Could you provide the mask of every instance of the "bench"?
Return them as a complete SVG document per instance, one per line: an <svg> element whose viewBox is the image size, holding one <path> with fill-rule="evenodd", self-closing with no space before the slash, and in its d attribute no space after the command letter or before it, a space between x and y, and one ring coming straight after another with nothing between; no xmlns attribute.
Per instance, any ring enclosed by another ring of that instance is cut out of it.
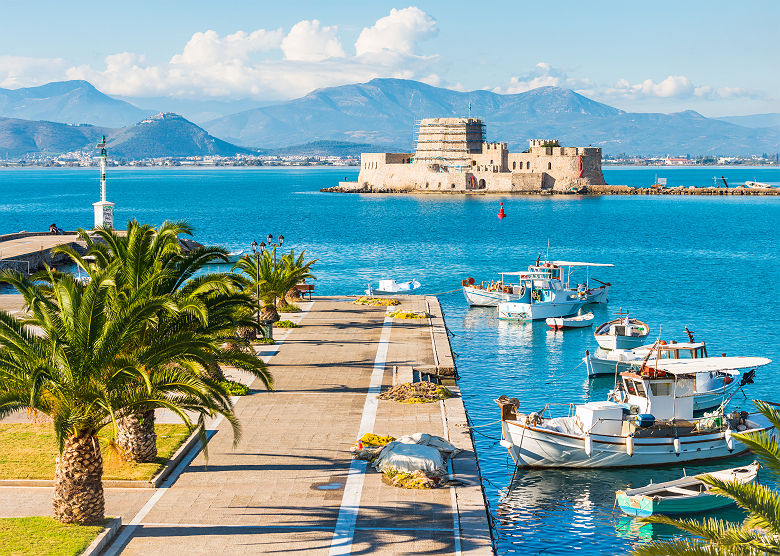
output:
<svg viewBox="0 0 780 556"><path fill-rule="evenodd" d="M307 295L309 300L311 300L311 296L315 286L312 284L298 284L294 287L299 293L302 298Z"/></svg>

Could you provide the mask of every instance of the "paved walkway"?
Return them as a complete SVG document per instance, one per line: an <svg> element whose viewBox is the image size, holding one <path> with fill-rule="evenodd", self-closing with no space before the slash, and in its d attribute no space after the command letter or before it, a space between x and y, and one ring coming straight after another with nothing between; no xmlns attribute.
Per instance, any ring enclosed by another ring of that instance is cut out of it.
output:
<svg viewBox="0 0 780 556"><path fill-rule="evenodd" d="M429 366L435 363L428 322L385 319L385 308L370 308L335 299L319 298L302 318L302 328L292 330L269 362L276 381L275 392L266 392L260 387L236 403L236 412L242 424L242 438L235 447L229 424L219 423L209 443L208 461L199 453L168 488L127 493L129 489L107 489L107 514L122 515L126 533L107 553L133 555L168 554L173 550L191 554L295 552L326 554L362 553L411 554L492 553L486 517L468 435L447 422L463 420L461 399L455 398L444 404L400 404L376 399L368 385L389 387L394 379L393 366ZM467 450L452 462L456 476L471 484L459 489L405 490L386 485L375 471L353 464L349 449L369 416L374 418L373 432L397 436L419 432L458 437L452 441ZM50 489L26 489L25 494L47 508ZM404 310L425 310L425 298L415 297L404 302ZM10 502L11 492L0 492L0 509Z"/></svg>

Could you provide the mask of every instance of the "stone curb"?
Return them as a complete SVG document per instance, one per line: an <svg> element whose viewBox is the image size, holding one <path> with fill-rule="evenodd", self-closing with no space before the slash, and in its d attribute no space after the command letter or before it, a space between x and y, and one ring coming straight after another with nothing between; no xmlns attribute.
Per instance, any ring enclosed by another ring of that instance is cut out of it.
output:
<svg viewBox="0 0 780 556"><path fill-rule="evenodd" d="M169 460L163 469L155 476L147 482L143 482L145 486L157 489L182 460L192 448L195 443L199 442L197 431L195 429ZM136 482L141 483L141 481L133 481Z"/></svg>
<svg viewBox="0 0 780 556"><path fill-rule="evenodd" d="M117 535L121 527L122 522L121 517L113 517L103 530L79 556L96 556L102 552L113 540Z"/></svg>
<svg viewBox="0 0 780 556"><path fill-rule="evenodd" d="M184 443L179 447L160 472L148 481L136 480L106 480L102 481L104 488L144 488L155 489L159 487L192 448L195 443L199 442L197 431L193 431ZM0 488L5 487L36 487L51 488L55 485L53 480L21 479L2 479L0 482Z"/></svg>

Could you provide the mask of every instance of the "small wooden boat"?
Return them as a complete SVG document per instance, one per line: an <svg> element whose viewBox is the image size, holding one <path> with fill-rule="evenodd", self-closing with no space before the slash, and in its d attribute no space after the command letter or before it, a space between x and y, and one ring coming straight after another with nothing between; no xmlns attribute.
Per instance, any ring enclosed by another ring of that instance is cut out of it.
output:
<svg viewBox="0 0 780 556"><path fill-rule="evenodd" d="M648 325L641 320L630 318L627 311L624 316L621 308L620 317L600 325L594 332L594 336L600 347L606 350L623 349L632 349L645 344L650 330Z"/></svg>
<svg viewBox="0 0 780 556"><path fill-rule="evenodd" d="M591 326L595 317L592 312L589 312L584 314L570 317L555 317L546 319L546 324L554 330L560 330L574 328L579 328Z"/></svg>
<svg viewBox="0 0 780 556"><path fill-rule="evenodd" d="M665 482L652 484L634 489L616 491L617 503L623 512L631 516L644 517L655 515L677 515L711 511L735 504L732 498L710 494L710 487L700 479L700 475ZM736 481L742 483L754 482L758 477L759 463L755 461L751 464L746 466L715 471L707 474L725 481Z"/></svg>
<svg viewBox="0 0 780 556"><path fill-rule="evenodd" d="M412 280L407 282L397 283L395 280L390 279L386 280L380 280L379 283L378 288L374 288L369 284L365 294L369 296L376 295L383 295L406 294L411 292L421 287L421 283L416 280Z"/></svg>

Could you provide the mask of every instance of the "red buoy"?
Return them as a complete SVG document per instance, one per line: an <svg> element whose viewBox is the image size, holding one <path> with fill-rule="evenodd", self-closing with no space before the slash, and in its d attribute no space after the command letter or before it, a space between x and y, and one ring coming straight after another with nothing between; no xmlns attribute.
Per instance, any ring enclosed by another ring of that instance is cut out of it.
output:
<svg viewBox="0 0 780 556"><path fill-rule="evenodd" d="M501 205L500 210L497 216L498 216L499 219L502 219L506 217L503 206L503 202L501 202L500 205Z"/></svg>

